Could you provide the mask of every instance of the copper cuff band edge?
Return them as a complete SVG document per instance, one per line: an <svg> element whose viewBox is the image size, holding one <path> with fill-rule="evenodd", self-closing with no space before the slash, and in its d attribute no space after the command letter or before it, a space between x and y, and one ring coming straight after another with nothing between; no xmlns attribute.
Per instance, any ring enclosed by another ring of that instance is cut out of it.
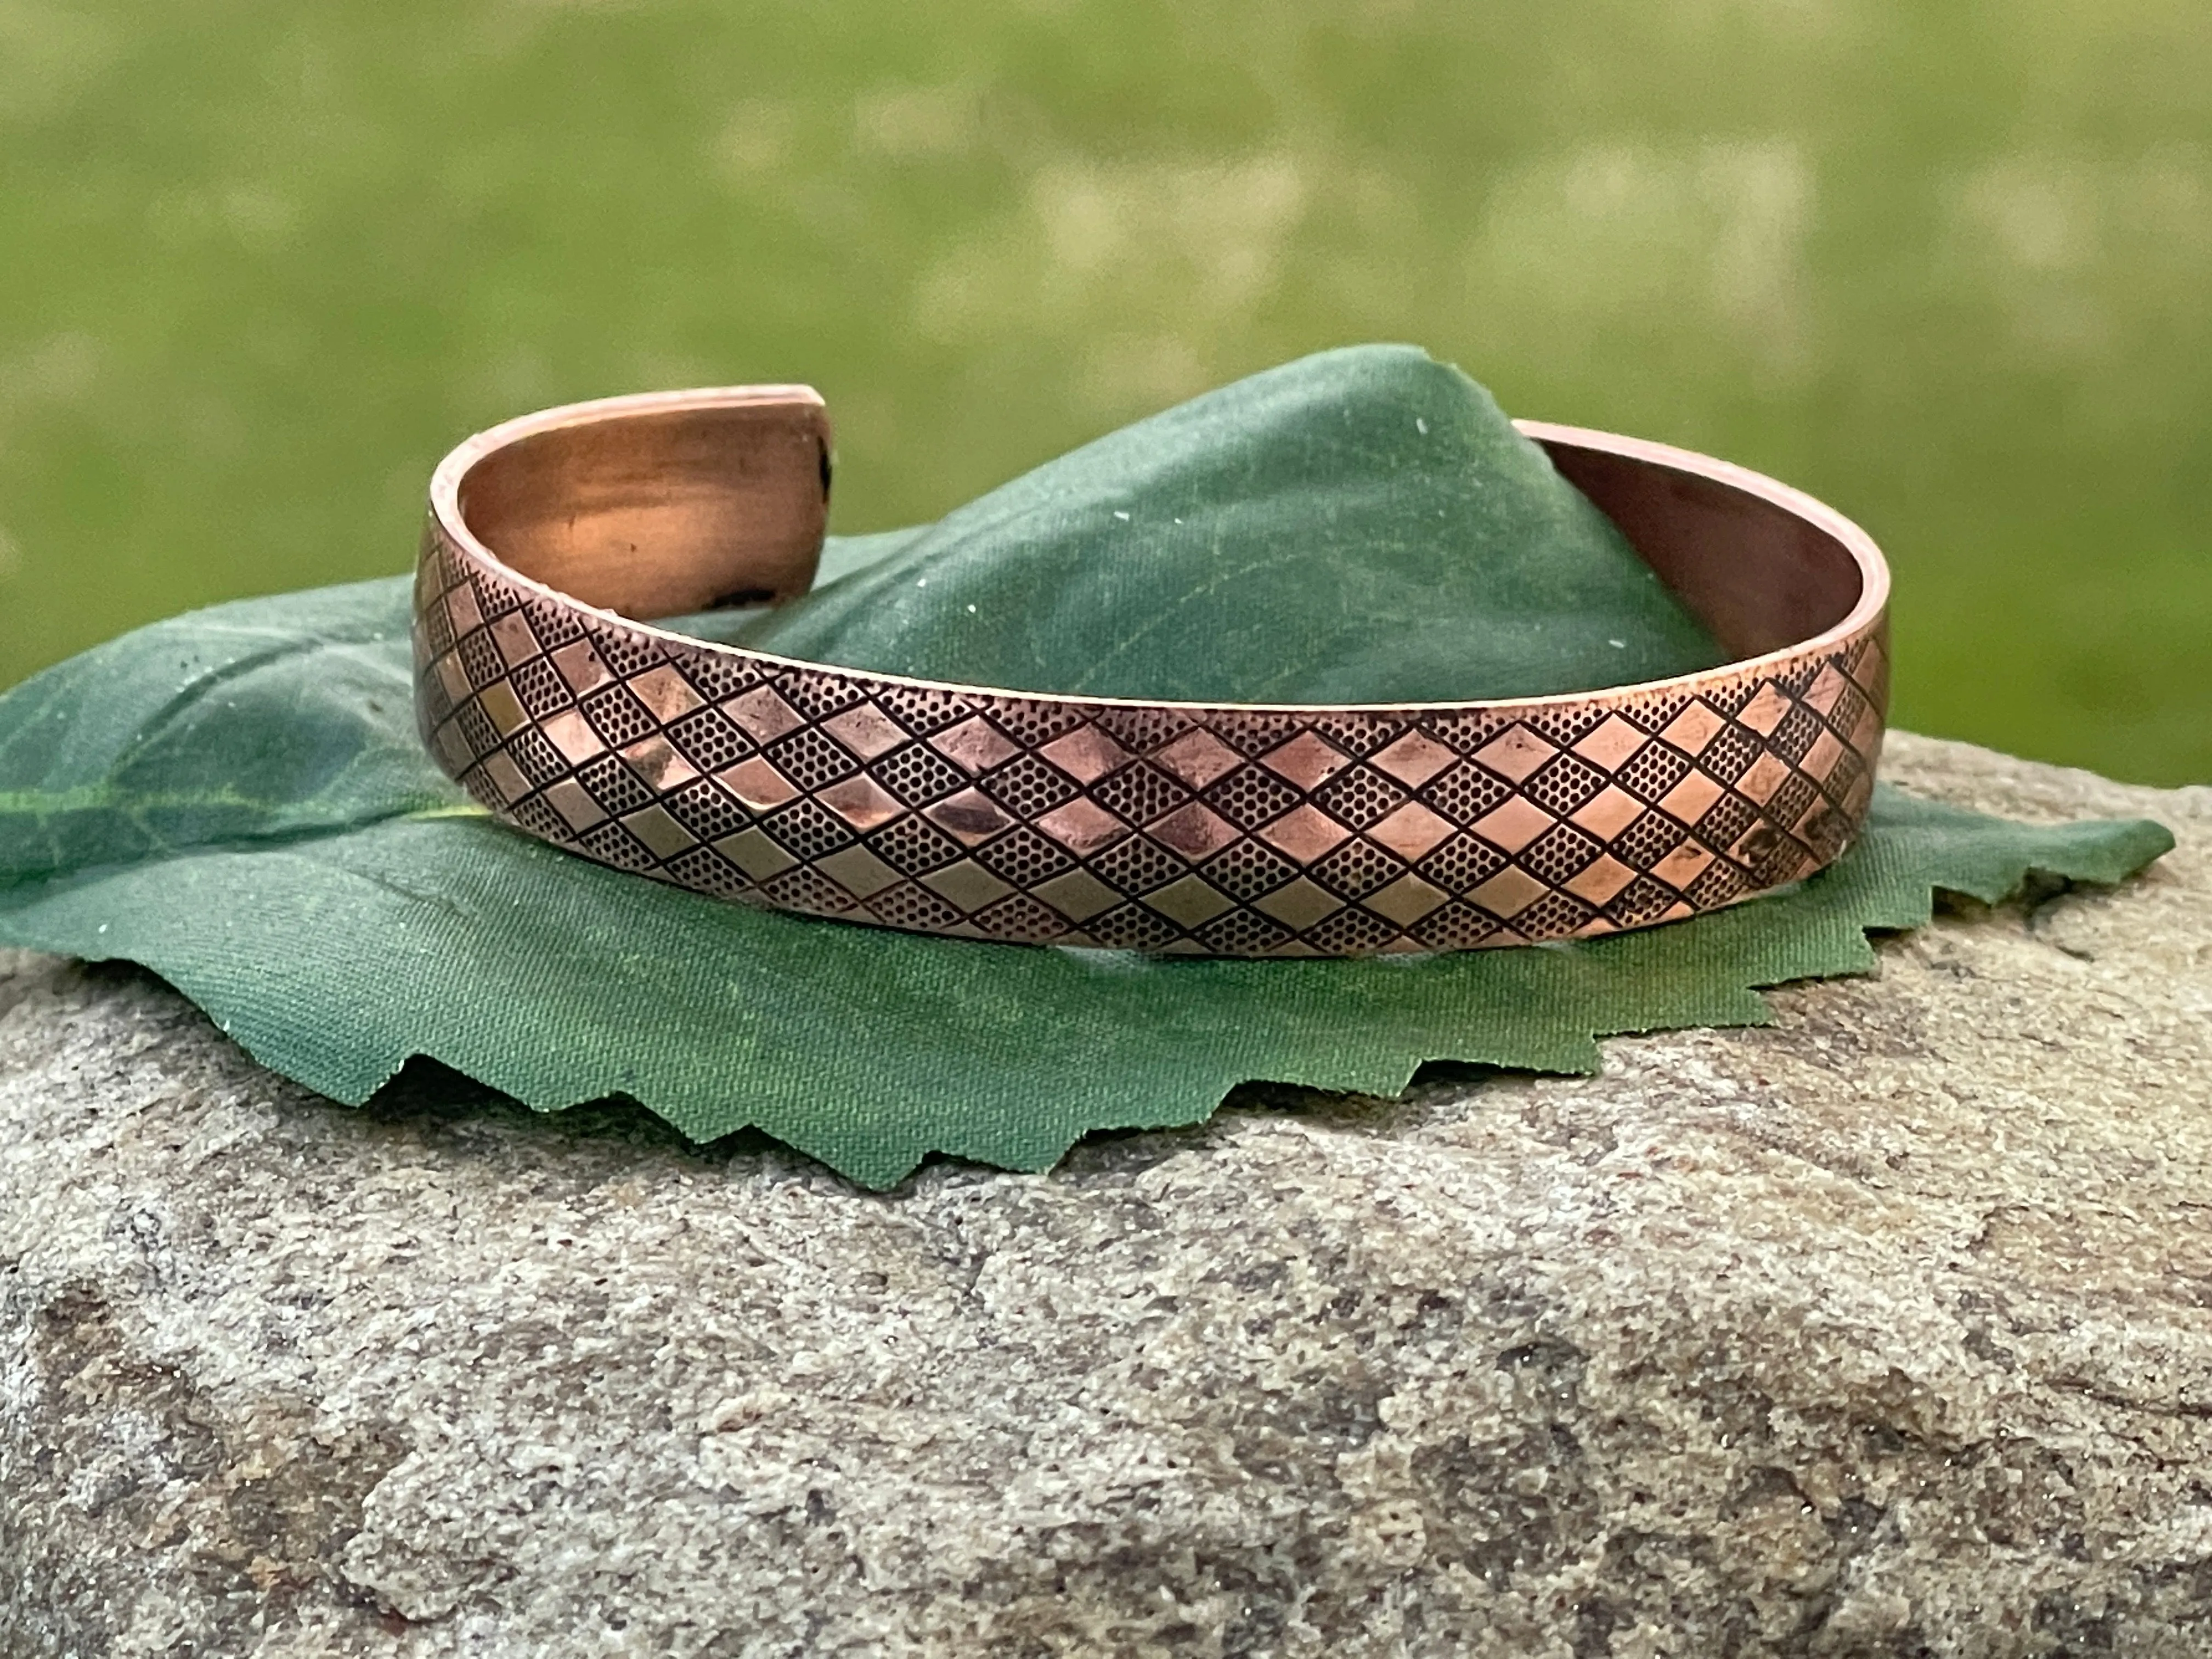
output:
<svg viewBox="0 0 2212 1659"><path fill-rule="evenodd" d="M413 616L418 721L437 763L497 817L568 852L715 897L945 937L1225 957L1331 957L1503 946L1590 937L1686 918L1796 882L1838 857L1864 823L1887 716L1888 572L1866 532L1812 497L1745 469L1659 444L1547 423L1520 422L1741 659L1699 674L1594 692L1506 702L1380 706L1206 705L1025 693L847 670L688 639L621 613L673 614L734 597L804 592L822 540L829 426L811 389L776 386L644 394L555 409L496 427L459 445L434 476ZM473 523L536 574L525 575L479 538Z"/></svg>

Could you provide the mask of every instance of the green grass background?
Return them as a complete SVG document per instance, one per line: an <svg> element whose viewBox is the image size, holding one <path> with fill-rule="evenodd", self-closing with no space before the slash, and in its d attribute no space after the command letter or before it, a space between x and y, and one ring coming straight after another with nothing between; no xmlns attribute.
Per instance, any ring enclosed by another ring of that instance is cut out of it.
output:
<svg viewBox="0 0 2212 1659"><path fill-rule="evenodd" d="M404 568L429 467L466 430L540 404L644 386L794 378L820 386L840 426L838 530L925 519L1087 437L1211 385L1317 347L1374 338L1416 341L1486 380L1512 411L1621 429L1720 453L1813 489L1868 525L1895 563L1901 722L2148 781L2212 780L2212 7L2194 0L1490 0L1486 4L1304 0L844 0L837 5L562 0L0 1L0 685L125 627L202 602Z"/></svg>

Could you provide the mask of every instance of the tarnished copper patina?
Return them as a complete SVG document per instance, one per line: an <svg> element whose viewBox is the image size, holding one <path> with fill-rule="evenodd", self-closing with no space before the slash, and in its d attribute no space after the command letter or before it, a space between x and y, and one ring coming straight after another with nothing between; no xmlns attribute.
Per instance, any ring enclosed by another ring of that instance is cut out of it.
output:
<svg viewBox="0 0 2212 1659"><path fill-rule="evenodd" d="M704 642L650 626L649 619L806 590L824 532L830 431L819 397L805 386L647 393L555 409L501 425L462 443L435 472L415 598L420 727L441 766L500 818L585 858L719 897L849 921L970 939L1238 957L1343 956L1509 945L1606 933L1689 917L1802 878L1837 858L1863 822L1885 725L1888 573L1872 539L1826 505L1754 472L1662 445L1565 427L1521 422L1738 659L1713 671L1601 691L1514 701L1389 706L1214 706L1036 694L870 673Z"/></svg>

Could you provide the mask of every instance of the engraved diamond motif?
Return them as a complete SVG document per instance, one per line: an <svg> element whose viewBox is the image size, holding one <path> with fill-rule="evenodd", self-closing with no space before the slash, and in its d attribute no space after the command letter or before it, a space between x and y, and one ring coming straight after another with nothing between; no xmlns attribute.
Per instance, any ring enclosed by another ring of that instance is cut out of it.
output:
<svg viewBox="0 0 2212 1659"><path fill-rule="evenodd" d="M1193 802L1149 825L1148 834L1177 853L1194 861L1200 860L1240 837L1235 827L1202 805Z"/></svg>
<svg viewBox="0 0 2212 1659"><path fill-rule="evenodd" d="M666 805L696 840L711 842L736 833L750 823L752 816L714 780L701 779L666 797ZM550 798L559 789L574 787L572 782L566 781L547 792Z"/></svg>
<svg viewBox="0 0 2212 1659"><path fill-rule="evenodd" d="M1570 824L1560 823L1519 851L1518 862L1552 885L1564 887L1601 854L1601 843Z"/></svg>
<svg viewBox="0 0 2212 1659"><path fill-rule="evenodd" d="M1408 860L1419 859L1455 833L1451 823L1418 801L1409 801L1367 830L1370 839Z"/></svg>
<svg viewBox="0 0 2212 1659"><path fill-rule="evenodd" d="M574 696L583 696L611 682L611 676L590 641L583 638L553 652L550 659Z"/></svg>
<svg viewBox="0 0 2212 1659"><path fill-rule="evenodd" d="M545 721L541 728L571 765L580 765L604 750L605 744L580 711L563 710Z"/></svg>
<svg viewBox="0 0 2212 1659"><path fill-rule="evenodd" d="M1048 878L1073 867L1073 856L1030 828L1020 826L977 848L975 858L988 868L1018 887L1033 889Z"/></svg>
<svg viewBox="0 0 2212 1659"><path fill-rule="evenodd" d="M1380 890L1368 896L1364 902L1366 908L1388 917L1402 927L1408 927L1447 901L1448 894L1416 875L1409 872Z"/></svg>
<svg viewBox="0 0 2212 1659"><path fill-rule="evenodd" d="M1172 920L1139 903L1130 902L1086 922L1085 930L1102 945L1110 949L1144 951L1160 949L1180 936L1182 931Z"/></svg>
<svg viewBox="0 0 2212 1659"><path fill-rule="evenodd" d="M839 884L811 865L798 866L763 884L763 892L781 908L794 908L827 915L837 915L854 908L856 901Z"/></svg>
<svg viewBox="0 0 2212 1659"><path fill-rule="evenodd" d="M977 790L971 787L925 809L924 817L970 848L1013 826L1014 818Z"/></svg>
<svg viewBox="0 0 2212 1659"><path fill-rule="evenodd" d="M1528 797L1556 815L1565 817L1587 801L1606 786L1606 774L1572 754L1561 754L1526 779L1522 786Z"/></svg>
<svg viewBox="0 0 2212 1659"><path fill-rule="evenodd" d="M1516 724L1475 752L1474 758L1493 772L1516 783L1527 779L1557 752L1556 746L1526 725Z"/></svg>
<svg viewBox="0 0 2212 1659"><path fill-rule="evenodd" d="M1513 788L1498 775L1473 763L1466 763L1440 775L1424 792L1429 802L1455 821L1462 824L1475 823L1512 797Z"/></svg>
<svg viewBox="0 0 2212 1659"><path fill-rule="evenodd" d="M1236 909L1198 927L1196 935L1207 950L1217 954L1255 956L1269 954L1295 938L1288 928L1249 910Z"/></svg>
<svg viewBox="0 0 2212 1659"><path fill-rule="evenodd" d="M1142 895L1178 877L1188 867L1180 858L1142 836L1130 836L1090 860L1091 867L1124 892Z"/></svg>
<svg viewBox="0 0 2212 1659"><path fill-rule="evenodd" d="M854 773L857 764L851 754L816 727L803 727L765 746L763 753L805 791L817 791Z"/></svg>
<svg viewBox="0 0 2212 1659"><path fill-rule="evenodd" d="M509 740L508 751L534 786L544 787L562 778L568 772L568 763L541 730L524 729Z"/></svg>
<svg viewBox="0 0 2212 1659"><path fill-rule="evenodd" d="M1374 769L1363 764L1353 766L1336 775L1314 793L1315 803L1334 817L1356 829L1364 829L1395 809L1407 799L1407 792Z"/></svg>
<svg viewBox="0 0 2212 1659"><path fill-rule="evenodd" d="M1057 911L1026 893L1017 893L977 913L974 921L988 935L1017 942L1041 942L1067 933L1068 922Z"/></svg>
<svg viewBox="0 0 2212 1659"><path fill-rule="evenodd" d="M1336 911L1308 930L1307 938L1320 950L1329 954L1362 954L1379 951L1401 931L1396 925L1364 909L1347 908Z"/></svg>
<svg viewBox="0 0 2212 1659"><path fill-rule="evenodd" d="M890 864L909 877L917 877L962 857L963 846L919 817L908 817L896 821L870 836L870 845Z"/></svg>
<svg viewBox="0 0 2212 1659"><path fill-rule="evenodd" d="M1149 907L1173 919L1187 929L1194 928L1231 908L1233 902L1194 873L1182 878L1147 895L1144 902Z"/></svg>
<svg viewBox="0 0 2212 1659"><path fill-rule="evenodd" d="M1430 878L1452 892L1468 892L1504 868L1509 860L1498 849L1469 834L1462 834L1445 842L1419 861L1417 867Z"/></svg>
<svg viewBox="0 0 2212 1659"><path fill-rule="evenodd" d="M1304 732L1261 757L1261 764L1301 789L1310 790L1350 763L1348 757L1313 731Z"/></svg>
<svg viewBox="0 0 2212 1659"><path fill-rule="evenodd" d="M664 665L650 670L629 682L629 690L651 712L654 718L664 725L702 707L703 700L680 672L672 665Z"/></svg>
<svg viewBox="0 0 2212 1659"><path fill-rule="evenodd" d="M1351 833L1344 825L1310 804L1295 809L1261 830L1260 838L1299 861L1311 863L1346 838Z"/></svg>
<svg viewBox="0 0 2212 1659"><path fill-rule="evenodd" d="M1417 731L1410 732L1376 752L1370 763L1377 769L1407 787L1416 788L1455 763L1459 757L1449 747Z"/></svg>
<svg viewBox="0 0 2212 1659"><path fill-rule="evenodd" d="M864 846L856 844L830 854L818 861L817 866L854 896L865 900L904 879L899 872Z"/></svg>
<svg viewBox="0 0 2212 1659"><path fill-rule="evenodd" d="M1014 890L1012 885L971 859L963 860L922 878L921 884L964 912L971 913L999 902Z"/></svg>
<svg viewBox="0 0 2212 1659"><path fill-rule="evenodd" d="M623 684L602 690L585 701L581 707L590 723L611 747L621 747L656 729L656 721L648 708ZM491 708L489 692L483 697L488 709ZM498 711L493 710L495 724L499 720Z"/></svg>
<svg viewBox="0 0 2212 1659"><path fill-rule="evenodd" d="M1248 765L1216 783L1205 794L1208 804L1248 831L1272 821L1297 802L1300 795L1294 787L1259 767Z"/></svg>
<svg viewBox="0 0 2212 1659"><path fill-rule="evenodd" d="M1164 772L1145 762L1126 767L1091 787L1091 798L1133 823L1146 824L1182 805L1189 797L1187 790Z"/></svg>
<svg viewBox="0 0 2212 1659"><path fill-rule="evenodd" d="M763 758L753 757L718 775L718 780L744 805L757 812L766 812L797 797L800 789Z"/></svg>
<svg viewBox="0 0 2212 1659"><path fill-rule="evenodd" d="M1405 873L1404 862L1370 843L1355 837L1311 866L1312 877L1329 890L1346 898L1360 898Z"/></svg>
<svg viewBox="0 0 2212 1659"><path fill-rule="evenodd" d="M1659 732L1662 738L1688 756L1698 757L1725 726L1725 720L1701 701L1693 700Z"/></svg>
<svg viewBox="0 0 2212 1659"><path fill-rule="evenodd" d="M980 787L1018 817L1032 819L1079 793L1079 788L1061 771L1033 755L1024 754L985 779Z"/></svg>
<svg viewBox="0 0 2212 1659"><path fill-rule="evenodd" d="M823 727L862 760L872 760L907 741L908 732L873 702L865 702L823 720Z"/></svg>
<svg viewBox="0 0 2212 1659"><path fill-rule="evenodd" d="M909 882L888 890L869 899L866 909L885 926L918 931L940 932L961 920L961 913L947 902Z"/></svg>
<svg viewBox="0 0 2212 1659"><path fill-rule="evenodd" d="M910 805L921 806L960 790L967 782L967 775L951 763L921 744L911 744L876 762L872 774Z"/></svg>
<svg viewBox="0 0 2212 1659"><path fill-rule="evenodd" d="M508 822L588 858L715 896L927 932L1152 951L1285 956L1465 948L1597 934L1687 915L1799 878L1848 845L1869 799L1889 670L1880 628L1677 686L1464 709L1243 710L1109 704L900 682L673 639L550 598L434 531L416 589L416 687L423 729L441 766Z"/></svg>
<svg viewBox="0 0 2212 1659"><path fill-rule="evenodd" d="M1763 737L1771 735L1776 731L1793 707L1793 701L1777 685L1771 681L1761 685L1757 693L1735 717L1740 724Z"/></svg>
<svg viewBox="0 0 2212 1659"><path fill-rule="evenodd" d="M1639 877L1634 870L1608 854L1602 854L1564 884L1565 889L1594 906L1601 908Z"/></svg>
<svg viewBox="0 0 2212 1659"><path fill-rule="evenodd" d="M442 597L450 633L456 638L465 636L483 626L483 618L472 583L463 578Z"/></svg>
<svg viewBox="0 0 2212 1659"><path fill-rule="evenodd" d="M594 858L618 868L636 871L649 867L654 861L652 854L617 823L603 823L580 838L579 844Z"/></svg>
<svg viewBox="0 0 2212 1659"><path fill-rule="evenodd" d="M997 730L988 720L978 714L930 738L931 745L972 775L986 771L1019 753L1019 746Z"/></svg>
<svg viewBox="0 0 2212 1659"><path fill-rule="evenodd" d="M621 815L638 809L651 801L651 793L617 757L605 754L582 768L576 775L610 815Z"/></svg>
<svg viewBox="0 0 2212 1659"><path fill-rule="evenodd" d="M702 771L715 771L735 763L753 750L753 742L718 708L704 708L668 726L666 735Z"/></svg>
<svg viewBox="0 0 2212 1659"><path fill-rule="evenodd" d="M808 861L817 860L826 854L851 843L854 833L814 796L803 796L764 820L764 826L773 833L779 842Z"/></svg>
<svg viewBox="0 0 2212 1659"><path fill-rule="evenodd" d="M1161 766L1193 789L1202 789L1243 763L1240 756L1226 744L1203 729L1193 729L1158 751L1153 758Z"/></svg>
<svg viewBox="0 0 2212 1659"><path fill-rule="evenodd" d="M1468 896L1477 904L1502 920L1510 921L1551 890L1540 879L1516 866L1510 866L1474 890Z"/></svg>
<svg viewBox="0 0 2212 1659"><path fill-rule="evenodd" d="M664 860L693 845L697 839L670 814L665 806L657 802L623 819L623 827L647 848L656 858Z"/></svg>
<svg viewBox="0 0 2212 1659"><path fill-rule="evenodd" d="M1341 908L1344 902L1303 875L1255 902L1255 908L1302 933L1310 928L1316 922Z"/></svg>
<svg viewBox="0 0 2212 1659"><path fill-rule="evenodd" d="M897 799L871 778L861 775L837 783L819 792L817 798L851 827L865 831L879 826L902 815L905 809Z"/></svg>
<svg viewBox="0 0 2212 1659"><path fill-rule="evenodd" d="M1249 902L1291 880L1298 873L1298 866L1263 845L1247 840L1237 842L1206 866L1206 872L1213 884L1242 902Z"/></svg>
<svg viewBox="0 0 2212 1659"><path fill-rule="evenodd" d="M1087 725L1041 745L1037 751L1081 783L1092 784L1128 761L1127 752L1109 735L1096 726Z"/></svg>
<svg viewBox="0 0 2212 1659"><path fill-rule="evenodd" d="M1616 786L1609 783L1601 793L1570 815L1572 822L1603 839L1610 839L1640 817L1645 809L1642 803Z"/></svg>
<svg viewBox="0 0 2212 1659"><path fill-rule="evenodd" d="M646 786L657 793L665 793L678 788L701 775L687 757L674 749L662 733L657 732L624 750L623 757Z"/></svg>
<svg viewBox="0 0 2212 1659"><path fill-rule="evenodd" d="M1771 751L1759 756L1738 780L1735 787L1741 794L1755 803L1765 804L1791 775L1790 767L1778 754Z"/></svg>
<svg viewBox="0 0 2212 1659"><path fill-rule="evenodd" d="M1410 928L1412 936L1431 951L1445 951L1475 947L1498 933L1499 925L1495 919L1472 904L1456 900L1437 908Z"/></svg>
<svg viewBox="0 0 2212 1659"><path fill-rule="evenodd" d="M1702 771L1724 784L1733 783L1759 753L1762 746L1757 736L1741 726L1729 724L1719 732L1699 757L1698 763Z"/></svg>
<svg viewBox="0 0 2212 1659"><path fill-rule="evenodd" d="M1471 826L1476 834L1509 853L1516 853L1550 827L1554 819L1534 802L1516 795Z"/></svg>
<svg viewBox="0 0 2212 1659"><path fill-rule="evenodd" d="M1686 841L1653 866L1650 873L1680 890L1686 888L1711 865L1715 854L1697 842Z"/></svg>
<svg viewBox="0 0 2212 1659"><path fill-rule="evenodd" d="M1596 728L1573 745L1573 752L1607 773L1613 772L1646 743L1648 734L1617 714L1608 715Z"/></svg>
<svg viewBox="0 0 2212 1659"><path fill-rule="evenodd" d="M1724 785L1702 771L1692 771L1659 799L1657 804L1677 818L1688 823L1695 823L1724 792Z"/></svg>
<svg viewBox="0 0 2212 1659"><path fill-rule="evenodd" d="M510 676L519 697L530 716L541 720L564 708L571 700L568 689L549 661L540 657L517 666Z"/></svg>
<svg viewBox="0 0 2212 1659"><path fill-rule="evenodd" d="M763 685L733 698L724 705L724 711L757 743L767 744L796 729L805 722L774 689Z"/></svg>
<svg viewBox="0 0 2212 1659"><path fill-rule="evenodd" d="M1073 921L1081 923L1121 902L1123 896L1086 870L1078 869L1038 884L1032 890L1047 903Z"/></svg>
<svg viewBox="0 0 2212 1659"><path fill-rule="evenodd" d="M1085 855L1107 845L1128 832L1127 824L1114 814L1088 799L1079 799L1037 819L1037 827L1078 856Z"/></svg>

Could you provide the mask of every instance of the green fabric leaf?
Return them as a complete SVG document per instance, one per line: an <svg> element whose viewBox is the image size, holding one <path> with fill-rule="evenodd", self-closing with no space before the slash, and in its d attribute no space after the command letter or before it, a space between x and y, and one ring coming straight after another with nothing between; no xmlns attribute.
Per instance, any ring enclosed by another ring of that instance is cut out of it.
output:
<svg viewBox="0 0 2212 1659"><path fill-rule="evenodd" d="M830 584L746 629L743 642L789 657L959 683L1048 692L1199 702L1391 702L1533 696L1656 679L1717 665L1723 654L1611 524L1466 374L1408 347L1364 346L1327 352L1256 375L1109 434L960 508L866 571Z"/></svg>
<svg viewBox="0 0 2212 1659"><path fill-rule="evenodd" d="M434 770L413 731L404 577L219 607L155 625L81 655L0 697L0 944L146 964L195 1000L264 1063L337 1099L357 1103L421 1054L544 1109L627 1094L701 1139L756 1126L872 1187L896 1182L932 1150L1024 1170L1046 1167L1089 1130L1196 1122L1246 1079L1391 1094L1431 1059L1571 1072L1595 1067L1601 1034L1766 1018L1756 987L1868 967L1866 930L1920 925L1938 887L1998 900L2035 868L2074 880L2117 881L2172 844L2153 823L2022 827L1881 793L1869 835L1838 867L1793 891L1678 926L1580 945L1371 961L1189 961L930 939L728 906L592 865L495 823ZM1376 701L1523 695L1657 677L1711 662L1714 648L1601 519L1458 373L1398 348L1327 354L1203 398L1064 458L932 527L831 541L816 595L783 612L690 618L690 632L865 666L1045 690L1188 698Z"/></svg>
<svg viewBox="0 0 2212 1659"><path fill-rule="evenodd" d="M910 936L720 904L574 859L489 821L432 769L410 727L404 578L221 607L161 623L83 654L0 697L0 944L149 966L201 1006L264 1064L338 1100L358 1103L418 1053L545 1109L623 1093L702 1140L753 1125L873 1187L895 1182L932 1150L1020 1170L1045 1168L1089 1130L1194 1123L1249 1079L1390 1095L1433 1058L1566 1072L1594 1069L1599 1034L1765 1020L1757 986L1869 967L1865 930L1921 925L1937 887L1998 901L2035 869L2079 881L2116 882L2172 846L2169 834L2148 822L2024 827L1882 792L1869 834L1838 867L1791 892L1680 925L1574 945L1348 962L1174 961ZM841 563L886 548L835 549Z"/></svg>

